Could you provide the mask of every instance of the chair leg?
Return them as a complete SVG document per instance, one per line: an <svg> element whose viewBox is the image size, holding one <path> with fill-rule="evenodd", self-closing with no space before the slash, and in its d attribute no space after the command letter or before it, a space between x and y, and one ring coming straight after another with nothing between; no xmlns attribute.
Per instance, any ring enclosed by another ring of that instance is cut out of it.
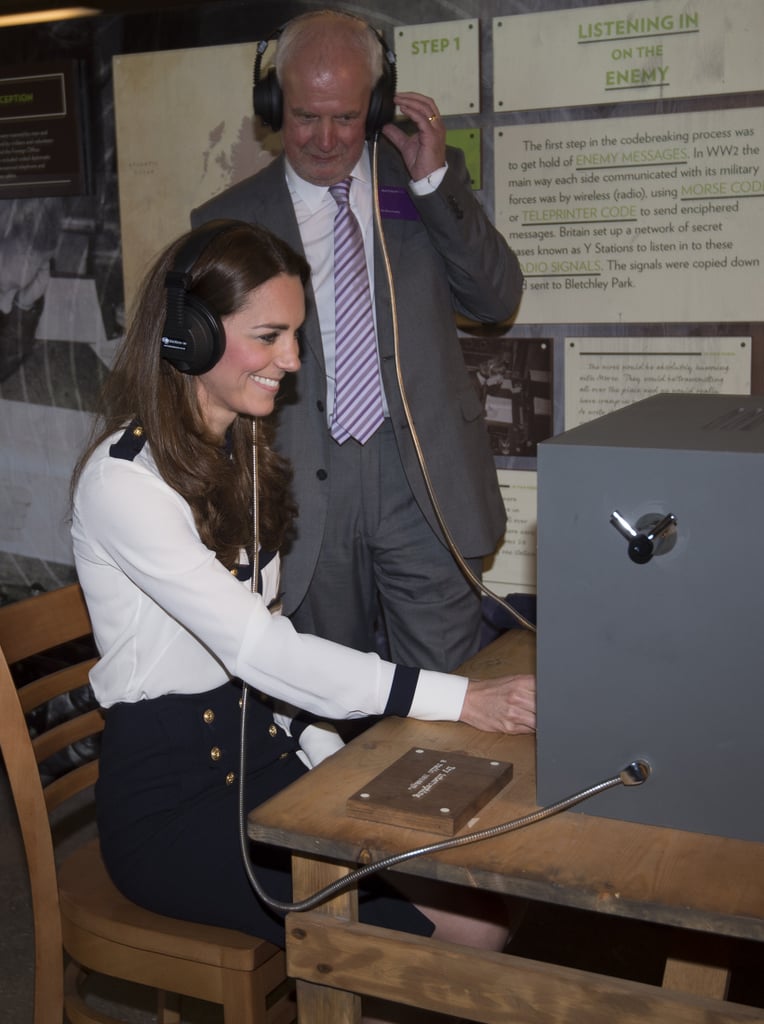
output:
<svg viewBox="0 0 764 1024"><path fill-rule="evenodd" d="M267 1006L266 1001L267 994L261 972L228 971L223 982L223 1007L225 1024L258 1024L266 1021Z"/></svg>
<svg viewBox="0 0 764 1024"><path fill-rule="evenodd" d="M180 997L175 993L169 993L162 990L158 990L157 995L157 1024L181 1024Z"/></svg>
<svg viewBox="0 0 764 1024"><path fill-rule="evenodd" d="M294 1024L297 1020L297 1008L294 982L285 975L285 951L276 951L271 958L263 963L253 972L229 971L224 972L222 983L222 999L224 1024Z"/></svg>
<svg viewBox="0 0 764 1024"><path fill-rule="evenodd" d="M87 1004L82 991L87 979L87 972L81 969L79 965L73 961L69 961L64 972L64 1020L69 1024L92 1024L95 1020L93 1008Z"/></svg>

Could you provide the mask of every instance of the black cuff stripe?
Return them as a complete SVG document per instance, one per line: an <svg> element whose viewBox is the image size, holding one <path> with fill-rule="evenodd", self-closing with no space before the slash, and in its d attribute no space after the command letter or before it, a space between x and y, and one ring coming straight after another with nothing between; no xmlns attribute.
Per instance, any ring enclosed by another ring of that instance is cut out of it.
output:
<svg viewBox="0 0 764 1024"><path fill-rule="evenodd" d="M289 727L292 737L298 741L305 729L316 722L324 720L305 711L300 711L292 719Z"/></svg>
<svg viewBox="0 0 764 1024"><path fill-rule="evenodd" d="M410 710L416 690L419 674L419 669L402 666L396 666L393 682L387 704L384 711L384 715L406 717Z"/></svg>

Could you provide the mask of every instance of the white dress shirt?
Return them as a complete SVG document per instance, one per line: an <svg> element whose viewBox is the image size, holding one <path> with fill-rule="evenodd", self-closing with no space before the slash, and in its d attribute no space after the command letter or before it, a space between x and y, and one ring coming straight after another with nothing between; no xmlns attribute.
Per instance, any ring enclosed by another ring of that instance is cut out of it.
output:
<svg viewBox="0 0 764 1024"><path fill-rule="evenodd" d="M335 390L335 318L334 269L334 222L338 207L328 187L311 184L298 176L287 160L286 165L286 178L295 213L306 258L311 268L311 281L316 301L316 308L320 327L327 381L327 422L331 423ZM361 158L351 174L352 180L349 196L349 204L360 226L363 238L371 294L374 295L374 258L373 213L370 160L365 147ZM387 416L388 412L382 389L384 410ZM376 311L372 303L376 329Z"/></svg>
<svg viewBox="0 0 764 1024"><path fill-rule="evenodd" d="M327 411L327 422L331 423L335 389L335 304L333 271L334 267L334 221L338 206L327 187L314 185L301 178L286 159L285 164L285 176L292 201L306 258L311 268L311 281L314 293L321 334L327 381L326 407ZM349 196L349 204L360 226L363 238L376 329L376 307L374 301L374 210L371 163L368 148L364 147L362 154L351 174L352 181ZM418 195L427 195L437 188L446 172L445 166L419 182L411 182L411 189ZM383 410L386 416L390 414L382 385Z"/></svg>

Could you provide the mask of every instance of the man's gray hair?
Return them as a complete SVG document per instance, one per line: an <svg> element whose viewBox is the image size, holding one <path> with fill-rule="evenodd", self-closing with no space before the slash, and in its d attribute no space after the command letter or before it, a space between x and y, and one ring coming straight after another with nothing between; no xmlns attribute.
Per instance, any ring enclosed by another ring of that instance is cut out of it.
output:
<svg viewBox="0 0 764 1024"><path fill-rule="evenodd" d="M377 32L364 20L352 14L330 10L320 10L300 15L288 22L279 36L275 60L275 69L278 82L282 82L284 70L292 58L308 43L326 46L331 44L338 33L342 34L343 44L363 56L368 63L372 88L383 75L383 54L384 44Z"/></svg>

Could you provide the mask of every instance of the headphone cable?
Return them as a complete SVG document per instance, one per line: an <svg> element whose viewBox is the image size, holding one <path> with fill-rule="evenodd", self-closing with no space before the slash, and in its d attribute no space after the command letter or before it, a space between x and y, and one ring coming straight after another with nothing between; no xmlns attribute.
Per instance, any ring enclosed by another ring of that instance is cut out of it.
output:
<svg viewBox="0 0 764 1024"><path fill-rule="evenodd" d="M502 607L524 628L535 633L537 627L505 600L487 587L474 573L463 557L446 523L427 467L424 452L416 428L409 404L403 379L399 349L399 335L396 296L393 275L389 255L382 225L378 188L377 133L372 141L372 191L374 214L390 294L395 363L398 386L405 415L429 498L438 523L448 546L461 571L473 588Z"/></svg>
<svg viewBox="0 0 764 1024"><path fill-rule="evenodd" d="M652 768L649 762L639 759L629 763L617 774L576 792L568 797L507 822L384 857L380 860L352 870L346 875L333 881L311 895L298 901L288 902L277 900L265 893L253 875L248 860L246 862L248 874L256 893L267 906L282 913L308 911L371 875L410 860L497 837L545 820L615 787L621 785L629 787L642 785L650 776Z"/></svg>
<svg viewBox="0 0 764 1024"><path fill-rule="evenodd" d="M245 792L246 760L246 727L249 687L245 682L242 687L238 800L239 836L242 859L249 882L261 902L272 909L283 912L309 910L349 887L368 875L422 855L474 842L520 828L560 812L596 794L623 782L623 773L558 803L506 824L405 852L355 870L309 897L293 903L276 900L264 891L253 870L246 827ZM423 450L408 402L401 369L397 308L392 270L382 224L378 189L377 132L372 140L372 191L374 216L384 261L390 296L397 381L405 414L425 484L434 512L447 544L461 571L475 589L501 606L525 629L536 633L536 626L507 602L488 588L472 571L459 550L445 521L427 466ZM259 542L257 421L254 417L252 422L253 456L253 548L251 589L256 592L259 572Z"/></svg>

